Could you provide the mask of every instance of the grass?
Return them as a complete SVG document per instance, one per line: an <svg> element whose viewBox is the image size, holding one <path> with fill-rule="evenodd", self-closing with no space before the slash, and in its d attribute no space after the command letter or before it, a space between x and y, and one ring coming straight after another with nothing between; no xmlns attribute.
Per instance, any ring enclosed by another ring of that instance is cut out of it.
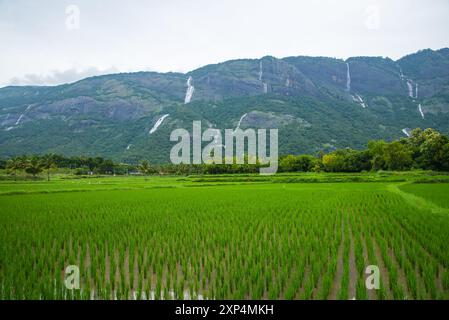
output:
<svg viewBox="0 0 449 320"><path fill-rule="evenodd" d="M435 204L444 208L449 208L449 184L440 184L436 187L430 184L419 183L421 184L410 184L402 186L399 188L405 192L410 193L416 196L424 198L429 201L433 202Z"/></svg>
<svg viewBox="0 0 449 320"><path fill-rule="evenodd" d="M229 299L327 299L332 297L342 299L392 298L397 299L449 299L449 253L446 249L449 236L449 215L443 210L434 210L445 204L447 184L410 184L416 180L434 179L426 173L376 174L288 174L262 178L253 175L185 177L122 177L78 179L58 179L48 182L0 182L0 299L180 299L184 298ZM364 269L369 263L385 266L380 289L373 293L366 290ZM80 267L82 290L68 291L63 284L65 266L74 264ZM354 178L377 183L352 182ZM308 183L295 183L296 179L307 179Z"/></svg>

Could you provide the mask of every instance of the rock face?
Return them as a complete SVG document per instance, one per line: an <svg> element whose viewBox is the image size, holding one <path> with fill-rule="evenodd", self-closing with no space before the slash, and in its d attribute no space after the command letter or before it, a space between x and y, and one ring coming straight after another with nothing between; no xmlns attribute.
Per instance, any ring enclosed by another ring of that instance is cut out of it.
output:
<svg viewBox="0 0 449 320"><path fill-rule="evenodd" d="M133 162L145 157L155 162L167 162L170 148L169 133L176 128L190 128L192 120L200 120L217 128L235 128L240 121L240 128L278 128L280 132L280 153L318 152L331 142L334 147L362 147L368 140L378 138L391 139L403 136L402 128L433 127L445 133L449 133L449 48L436 51L424 50L404 57L396 61L379 57L355 57L344 60L322 57L290 57L279 59L269 56L258 59L240 59L202 67L187 74L146 72L115 74L84 79L75 83L51 87L8 87L0 89L0 153L2 157L26 153L60 152L69 155L87 154L108 156L118 160ZM150 140L148 133L164 114L171 114L152 132Z"/></svg>
<svg viewBox="0 0 449 320"><path fill-rule="evenodd" d="M271 112L266 112L254 110L246 114L246 116L242 120L239 127L242 129L251 128L279 128L285 125L290 124L295 124L299 126L306 128L312 125L305 120L300 118L296 118L295 116L287 114L282 114Z"/></svg>

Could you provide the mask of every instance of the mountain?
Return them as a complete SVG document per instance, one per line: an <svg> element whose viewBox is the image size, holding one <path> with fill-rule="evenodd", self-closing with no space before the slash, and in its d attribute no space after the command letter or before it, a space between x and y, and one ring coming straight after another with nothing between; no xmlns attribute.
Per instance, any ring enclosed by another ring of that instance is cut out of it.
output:
<svg viewBox="0 0 449 320"><path fill-rule="evenodd" d="M280 153L313 153L346 147L361 148L371 139L396 139L406 135L411 127L432 127L444 133L449 134L449 47L435 51L427 49L406 56L396 61L380 57L353 57L345 60L323 57L289 57L281 59L269 56L258 59L241 59L205 66L185 74L146 72L114 74L88 78L74 83L50 87L32 86L11 86L0 89L0 156L5 157L22 154L55 152L67 155L100 155L121 161L134 163L145 157L155 163L168 162L170 148L174 145L169 139L170 132L177 127L191 131L192 121L201 119L203 127L234 128L240 123L240 128L279 128Z"/></svg>

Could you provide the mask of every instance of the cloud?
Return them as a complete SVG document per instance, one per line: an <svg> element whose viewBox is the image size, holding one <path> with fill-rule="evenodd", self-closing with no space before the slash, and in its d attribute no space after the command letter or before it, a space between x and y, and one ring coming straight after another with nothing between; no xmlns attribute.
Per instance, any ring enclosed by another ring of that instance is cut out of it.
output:
<svg viewBox="0 0 449 320"><path fill-rule="evenodd" d="M27 74L22 77L14 77L9 81L9 85L56 85L75 82L88 77L101 75L115 73L120 72L114 67L103 69L99 69L95 67L91 67L86 69L81 70L74 68L68 69L63 71L55 70L48 74Z"/></svg>

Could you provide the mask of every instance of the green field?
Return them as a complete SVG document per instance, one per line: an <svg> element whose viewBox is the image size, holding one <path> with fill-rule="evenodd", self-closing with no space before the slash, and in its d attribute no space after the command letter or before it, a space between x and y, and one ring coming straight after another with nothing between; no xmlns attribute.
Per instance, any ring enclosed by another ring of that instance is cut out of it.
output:
<svg viewBox="0 0 449 320"><path fill-rule="evenodd" d="M53 181L0 181L0 299L186 299L449 299L449 220L448 183L413 183L448 181L449 176L426 173L412 173L384 174L288 174L265 177L254 175L128 178L124 177L70 179L60 176ZM65 267L73 264L80 268L81 290L67 290L63 284ZM365 286L365 268L370 264L380 267L380 290L367 290Z"/></svg>

